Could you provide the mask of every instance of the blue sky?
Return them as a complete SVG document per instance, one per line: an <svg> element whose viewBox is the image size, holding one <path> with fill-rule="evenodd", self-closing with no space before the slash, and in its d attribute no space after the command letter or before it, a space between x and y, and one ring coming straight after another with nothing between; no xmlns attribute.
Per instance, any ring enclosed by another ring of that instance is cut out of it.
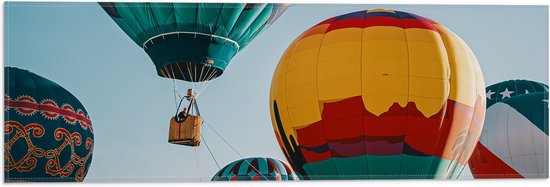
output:
<svg viewBox="0 0 550 187"><path fill-rule="evenodd" d="M5 65L26 69L57 82L78 97L88 111L93 123L95 132L95 143L93 159L86 181L139 180L165 180L208 181L218 169L204 145L196 149L174 145L167 143L168 122L175 109L171 80L158 77L153 64L144 51L125 35L96 3L33 4L9 3L5 10ZM269 114L269 89L273 72L280 57L294 38L310 27L330 17L364 9L382 8L406 11L431 18L446 26L467 42L480 62L487 85L510 79L530 79L548 84L548 8L544 6L436 6L374 5L305 5L293 5L280 19L235 57L224 75L212 82L199 99L201 113L210 125L214 128L244 156L261 156L285 159L280 150L274 135ZM224 144L208 127L203 127L203 134L221 167L241 157ZM198 157L198 166L194 156L196 150Z"/></svg>

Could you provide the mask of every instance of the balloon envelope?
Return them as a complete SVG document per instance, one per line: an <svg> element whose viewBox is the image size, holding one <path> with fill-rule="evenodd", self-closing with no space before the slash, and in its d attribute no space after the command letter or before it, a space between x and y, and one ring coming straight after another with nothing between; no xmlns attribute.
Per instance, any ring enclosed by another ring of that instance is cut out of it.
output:
<svg viewBox="0 0 550 187"><path fill-rule="evenodd" d="M241 159L233 162L229 164L216 173L212 179L212 181L255 181L260 180L279 181L294 180L298 180L298 178L291 167L283 161L277 159L269 158L256 157L252 158Z"/></svg>
<svg viewBox="0 0 550 187"><path fill-rule="evenodd" d="M4 169L4 179L9 182L20 181L36 181L59 182L82 181L86 175L92 159L94 137L92 125L86 110L76 97L59 85L45 78L25 70L9 67L4 67L4 77L6 88L4 98L4 138L5 142Z"/></svg>
<svg viewBox="0 0 550 187"><path fill-rule="evenodd" d="M483 123L485 104L484 79L474 54L458 36L437 22L421 16L399 11L375 9L349 13L328 19L307 30L297 37L282 56L274 74L271 86L270 101L273 126L280 146L293 168L307 179L357 179L380 178L457 178L469 158L481 131Z"/></svg>
<svg viewBox="0 0 550 187"><path fill-rule="evenodd" d="M485 124L479 141L469 162L470 167L474 178L548 178L548 172L547 166L548 150L548 86L542 83L525 80L510 80L499 83L487 87L487 108Z"/></svg>
<svg viewBox="0 0 550 187"><path fill-rule="evenodd" d="M193 82L200 82L213 79L221 75L233 57L259 34L266 29L286 10L287 6L280 4L223 3L136 3L112 2L110 3L99 3L108 14L117 24L134 42L145 50L155 65L159 76L178 79Z"/></svg>

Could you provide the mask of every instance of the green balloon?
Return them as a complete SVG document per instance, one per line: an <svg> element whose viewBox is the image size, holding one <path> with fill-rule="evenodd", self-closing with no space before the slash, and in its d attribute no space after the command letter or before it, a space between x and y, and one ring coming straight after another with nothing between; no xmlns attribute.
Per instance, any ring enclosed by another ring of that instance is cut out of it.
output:
<svg viewBox="0 0 550 187"><path fill-rule="evenodd" d="M213 79L221 75L230 62L232 58L259 34L267 28L285 11L288 6L280 4L220 3L135 3L112 2L108 3L99 3L102 7L117 24L134 42L145 50L155 64L158 76L178 79L193 82L200 82Z"/></svg>
<svg viewBox="0 0 550 187"><path fill-rule="evenodd" d="M4 178L6 182L67 182L83 181L86 176L92 160L94 144L94 134L91 120L86 110L80 101L66 89L54 82L27 70L11 67L4 67L4 83L5 87L4 106Z"/></svg>

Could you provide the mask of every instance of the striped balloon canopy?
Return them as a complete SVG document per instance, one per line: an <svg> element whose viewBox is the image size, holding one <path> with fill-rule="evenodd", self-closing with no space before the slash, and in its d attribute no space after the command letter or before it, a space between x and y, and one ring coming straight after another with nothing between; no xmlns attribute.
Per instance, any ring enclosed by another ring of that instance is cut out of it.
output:
<svg viewBox="0 0 550 187"><path fill-rule="evenodd" d="M83 181L86 175L92 160L94 138L92 124L87 112L79 100L68 91L59 85L45 78L26 70L10 67L4 67L4 73L5 87L4 104L4 179L9 182L22 181L53 182L62 182Z"/></svg>
<svg viewBox="0 0 550 187"><path fill-rule="evenodd" d="M430 19L410 13L391 10L375 9L354 12L329 18L305 31L293 41L281 58L272 79L270 97L271 116L276 136L283 152L294 169L306 179L361 179L384 178L457 178L467 162L479 137L483 125L485 106L485 87L481 69L473 53L464 41L444 26Z"/></svg>
<svg viewBox="0 0 550 187"><path fill-rule="evenodd" d="M231 163L226 166L217 172L211 180L214 181L257 181L262 180L275 181L298 180L298 177L290 166L284 162L280 160L271 158L255 157L256 158L247 158L238 160Z"/></svg>
<svg viewBox="0 0 550 187"><path fill-rule="evenodd" d="M510 80L491 85L486 88L487 107L485 124L479 141L469 162L470 167L474 178L548 178L548 132L548 86L542 83L528 80Z"/></svg>

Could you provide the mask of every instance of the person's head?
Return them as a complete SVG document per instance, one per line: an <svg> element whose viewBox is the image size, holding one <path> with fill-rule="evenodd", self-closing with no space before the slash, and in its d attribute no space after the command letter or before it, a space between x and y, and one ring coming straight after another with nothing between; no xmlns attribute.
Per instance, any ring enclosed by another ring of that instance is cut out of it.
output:
<svg viewBox="0 0 550 187"><path fill-rule="evenodd" d="M186 106L183 110L184 113L187 113L188 111L187 107Z"/></svg>

